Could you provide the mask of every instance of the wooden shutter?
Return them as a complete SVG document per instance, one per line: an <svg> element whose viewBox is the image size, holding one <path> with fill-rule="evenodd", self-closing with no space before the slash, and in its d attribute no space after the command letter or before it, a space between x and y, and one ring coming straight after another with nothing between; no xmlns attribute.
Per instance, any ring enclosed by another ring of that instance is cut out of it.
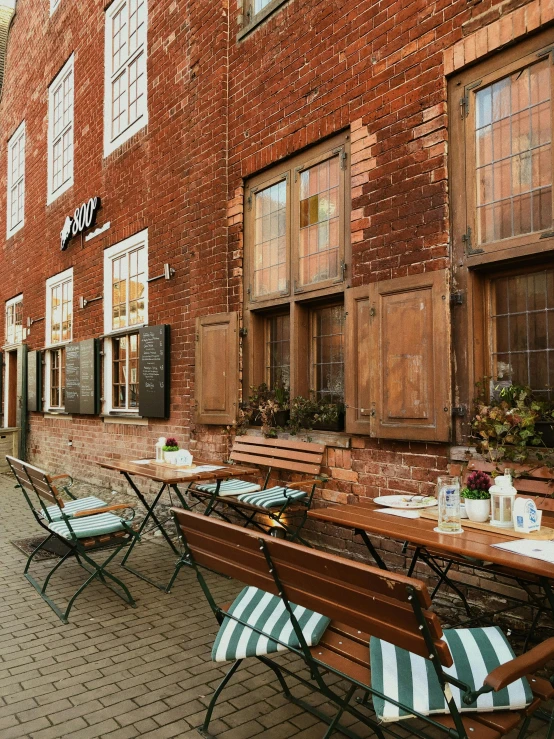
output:
<svg viewBox="0 0 554 739"><path fill-rule="evenodd" d="M371 396L375 404L374 435L380 438L438 441L449 441L451 419L450 346L448 272L444 270L380 282L371 286L375 299L375 313L370 322L370 340L372 348Z"/></svg>
<svg viewBox="0 0 554 739"><path fill-rule="evenodd" d="M195 396L196 402L196 423L224 425L236 422L238 400L238 313L232 312L211 315L198 318L196 322Z"/></svg>
<svg viewBox="0 0 554 739"><path fill-rule="evenodd" d="M371 308L370 291L369 285L348 289L345 294L346 320L346 353L345 378L346 431L352 433L370 434L373 408L370 392L371 342L369 336Z"/></svg>
<svg viewBox="0 0 554 739"><path fill-rule="evenodd" d="M346 429L349 433L363 433L379 438L430 441L449 441L451 421L451 370L450 347L448 273L444 270L390 280L347 290L346 301L347 312L345 394L347 408Z"/></svg>

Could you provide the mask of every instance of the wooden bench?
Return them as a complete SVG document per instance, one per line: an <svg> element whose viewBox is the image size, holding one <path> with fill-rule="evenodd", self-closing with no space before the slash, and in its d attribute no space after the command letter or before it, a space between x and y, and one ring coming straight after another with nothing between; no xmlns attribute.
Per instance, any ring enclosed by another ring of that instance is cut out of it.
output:
<svg viewBox="0 0 554 739"><path fill-rule="evenodd" d="M499 628L442 631L438 617L430 610L431 601L424 582L305 547L182 509L172 509L188 562L193 568L220 627L211 656L218 661L232 661L232 666L211 699L200 734L207 737L212 713L221 693L245 657L255 657L274 672L286 697L328 722L327 738L335 729L353 737L352 729L339 726L340 718L346 711L383 738L389 725L399 729L397 714L401 713L405 736L414 728L410 716L452 738L499 739L522 722L522 737L531 718L543 702L554 697L554 690L549 681L531 675L554 657L554 639L549 639L526 654L515 658ZM229 609L219 606L202 573L201 567L209 567L247 585ZM332 706L335 714L328 717L293 697L286 680L286 675L323 695ZM298 656L300 663L274 660L277 651L288 651ZM438 701L444 712L427 716L426 693L429 702ZM464 649L485 649L485 658L469 659ZM504 708L507 684L512 686L508 703L519 702L517 708ZM357 688L364 691L365 699L359 704L351 702ZM412 670L412 688L405 693L409 680L397 681ZM347 682L348 690L342 693L336 677ZM488 713L480 707L493 704L499 708ZM428 737L418 722L416 735Z"/></svg>
<svg viewBox="0 0 554 739"><path fill-rule="evenodd" d="M127 504L107 506L98 498L75 499L66 504L55 483L56 480L67 478L67 474L51 476L42 470L14 457L6 456L7 461L37 522L47 533L47 538L38 545L28 558L24 571L25 576L63 623L68 623L69 613L76 599L91 582L96 578L135 608L134 600L124 583L105 568L121 550L138 537L127 521L112 513L132 507ZM71 556L75 557L79 565L90 575L71 597L63 612L46 593L52 575ZM54 565L40 585L29 572L32 560L52 539L60 541L66 552ZM115 550L100 564L92 558L96 551ZM115 583L120 591L108 584L106 578Z"/></svg>
<svg viewBox="0 0 554 739"><path fill-rule="evenodd" d="M300 534L310 508L317 485L325 483L326 479L321 473L325 445L282 439L268 439L257 437L239 436L235 439L230 456L231 463L252 465L252 475L258 477L263 476L263 483L241 480L219 481L207 484L198 483L189 487L189 493L206 505L206 516L215 513L229 521L223 510L229 507L243 520L246 526L252 525L265 532L276 526L281 528L293 539L303 541ZM270 478L274 470L310 476L310 478L296 482L270 486ZM256 519L260 513L270 519L270 524L265 524ZM298 522L293 526L287 519L292 513ZM267 470L264 476L261 469Z"/></svg>

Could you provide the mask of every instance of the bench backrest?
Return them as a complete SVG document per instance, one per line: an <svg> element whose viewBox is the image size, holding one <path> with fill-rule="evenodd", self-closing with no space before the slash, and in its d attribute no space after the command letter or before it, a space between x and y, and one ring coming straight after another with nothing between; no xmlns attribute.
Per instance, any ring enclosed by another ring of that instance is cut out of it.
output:
<svg viewBox="0 0 554 739"><path fill-rule="evenodd" d="M260 467L270 467L289 471L315 475L319 474L321 468L325 446L319 444L281 439L268 439L259 437L239 436L235 438L230 457L233 462L248 463Z"/></svg>
<svg viewBox="0 0 554 739"><path fill-rule="evenodd" d="M492 473L503 474L505 469L512 470L514 486L520 493L534 498L539 509L550 511L554 511L554 499L550 496L554 495L554 472L547 467L539 466L525 465L509 462L503 462L499 465L482 460L470 460L467 466L456 464L449 465L451 474L461 476L463 483L467 479L467 475L474 471L482 471L492 475Z"/></svg>
<svg viewBox="0 0 554 739"><path fill-rule="evenodd" d="M427 658L430 650L426 643L412 604L413 599L417 600L440 660L445 667L453 664L448 646L442 639L442 630L436 615L429 610L431 602L426 586L423 582L262 534L213 518L180 509L172 509L184 544L196 565L204 566L275 595L280 594L275 579L276 574L289 602L311 609L360 632L367 633ZM263 550L262 541L273 562L270 566Z"/></svg>
<svg viewBox="0 0 554 739"><path fill-rule="evenodd" d="M64 505L63 499L56 488L51 482L49 477L46 472L23 461L10 456L5 457L17 481L22 488L30 505L32 506L31 500L29 496L33 497L37 495L42 508L46 512L46 503L52 505L56 505L63 509Z"/></svg>

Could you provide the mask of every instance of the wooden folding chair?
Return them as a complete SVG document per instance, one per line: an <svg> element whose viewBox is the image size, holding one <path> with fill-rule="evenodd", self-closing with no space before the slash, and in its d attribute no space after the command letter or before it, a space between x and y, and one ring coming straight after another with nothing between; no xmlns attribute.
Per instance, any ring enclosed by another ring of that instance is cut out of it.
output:
<svg viewBox="0 0 554 739"><path fill-rule="evenodd" d="M42 470L13 457L7 456L7 460L14 475L37 522L46 531L47 536L29 556L24 571L25 576L63 623L68 623L68 617L75 600L96 577L111 590L133 607L135 603L125 584L106 569L108 565L121 550L138 536L126 520L114 515L113 511L131 508L126 504L80 509L76 505L68 516L65 503L53 481L59 476L51 477ZM73 555L79 564L90 575L71 597L65 609L60 609L46 593L52 575ZM29 572L32 561L51 539L58 539L68 550L50 570L42 584L38 583ZM92 555L107 550L113 550L103 562L97 563ZM122 592L114 588L106 578L115 583ZM38 506L32 502L36 495Z"/></svg>
<svg viewBox="0 0 554 739"><path fill-rule="evenodd" d="M371 729L379 739L390 733L397 738L413 736L427 738L443 736L453 739L499 739L520 725L518 737L526 736L531 718L538 715L542 703L554 697L553 683L532 674L554 658L554 638L516 658L499 627L442 630L424 582L295 544L184 510L172 508L180 536L210 606L220 626L212 652L214 661L232 661L232 666L211 699L200 733L207 738L211 717L220 694L245 658L256 658L273 671L286 697L329 724L324 739L338 731L355 739L352 729L338 723L346 712ZM243 582L246 586L230 607L218 606L199 566L208 566ZM293 696L284 677L290 676L327 699L332 713L326 714ZM276 653L289 651L302 661L275 661ZM552 719L546 714L549 739L553 733Z"/></svg>

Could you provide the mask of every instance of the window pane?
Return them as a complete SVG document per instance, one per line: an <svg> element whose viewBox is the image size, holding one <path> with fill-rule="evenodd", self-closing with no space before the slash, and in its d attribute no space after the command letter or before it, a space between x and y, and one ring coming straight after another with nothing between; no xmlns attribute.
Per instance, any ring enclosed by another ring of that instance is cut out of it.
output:
<svg viewBox="0 0 554 739"><path fill-rule="evenodd" d="M254 194L254 234L253 297L259 297L287 290L286 269L286 181L284 180Z"/></svg>
<svg viewBox="0 0 554 739"><path fill-rule="evenodd" d="M532 273L499 278L492 281L490 310L492 375L493 383L510 383L528 385L536 392L548 398L552 397L552 387L554 380L554 270L550 269Z"/></svg>
<svg viewBox="0 0 554 739"><path fill-rule="evenodd" d="M476 93L476 194L478 237L479 243L484 244L544 229L552 225L550 60L546 59L499 81Z"/></svg>
<svg viewBox="0 0 554 739"><path fill-rule="evenodd" d="M133 334L112 339L112 404L114 409L128 410L138 408L139 368L139 334Z"/></svg>
<svg viewBox="0 0 554 739"><path fill-rule="evenodd" d="M299 262L300 285L307 285L338 277L339 271L339 159L338 155L300 173Z"/></svg>
<svg viewBox="0 0 554 739"><path fill-rule="evenodd" d="M312 315L312 361L314 389L317 398L331 402L342 402L344 398L344 311L342 304L315 310Z"/></svg>
<svg viewBox="0 0 554 739"><path fill-rule="evenodd" d="M267 343L266 352L267 362L266 371L267 383L270 388L274 388L276 384L282 383L288 387L290 384L290 325L289 314L274 316L267 319Z"/></svg>

